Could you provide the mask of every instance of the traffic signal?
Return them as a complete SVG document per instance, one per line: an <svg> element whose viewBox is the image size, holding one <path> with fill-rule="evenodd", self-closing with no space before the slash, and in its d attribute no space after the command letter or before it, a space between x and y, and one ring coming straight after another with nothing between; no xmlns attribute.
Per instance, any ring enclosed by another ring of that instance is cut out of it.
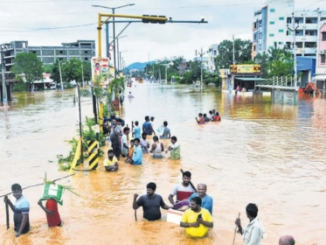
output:
<svg viewBox="0 0 326 245"><path fill-rule="evenodd" d="M157 20L153 19L152 20L150 19L142 19L143 24L144 23L148 23L157 24L157 23L161 24L165 24L167 20L166 16L149 15L148 15L143 15L143 17L147 17L151 18L149 17L160 18L164 18L164 20L159 20L155 19Z"/></svg>

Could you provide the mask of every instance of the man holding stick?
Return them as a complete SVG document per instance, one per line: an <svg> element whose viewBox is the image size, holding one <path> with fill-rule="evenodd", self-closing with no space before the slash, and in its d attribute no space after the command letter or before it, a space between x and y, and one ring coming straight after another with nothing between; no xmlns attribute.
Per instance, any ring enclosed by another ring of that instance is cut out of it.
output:
<svg viewBox="0 0 326 245"><path fill-rule="evenodd" d="M20 235L28 233L29 229L30 229L29 218L29 213L30 205L28 201L22 194L22 189L20 185L18 184L13 184L11 189L12 189L13 196L16 198L16 202L14 206L11 201L10 201L6 195L4 198L4 202L9 205L11 209L14 213L14 221L15 227L16 237L19 237Z"/></svg>
<svg viewBox="0 0 326 245"><path fill-rule="evenodd" d="M196 193L196 191L191 182L191 173L188 171L183 172L182 170L182 175L183 179L182 183L176 185L173 189L171 193L168 198L172 205L176 204L175 203L173 199L173 198L175 195L177 196L176 201L177 203L188 199L195 191Z"/></svg>
<svg viewBox="0 0 326 245"><path fill-rule="evenodd" d="M263 234L264 234L262 223L260 221L257 216L258 214L258 208L256 204L249 203L246 208L246 213L248 218L250 222L249 223L244 230L242 227L240 218L237 218L235 222L238 228L238 233L240 233L243 237L244 245L260 245L263 238Z"/></svg>

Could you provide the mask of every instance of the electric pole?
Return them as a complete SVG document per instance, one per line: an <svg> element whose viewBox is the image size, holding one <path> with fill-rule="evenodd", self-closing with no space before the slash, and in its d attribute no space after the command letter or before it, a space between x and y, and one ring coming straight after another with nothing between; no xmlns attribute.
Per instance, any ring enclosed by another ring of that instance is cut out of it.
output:
<svg viewBox="0 0 326 245"><path fill-rule="evenodd" d="M201 47L201 52L199 53L198 54L201 58L201 80L200 87L202 87L203 83L203 74L202 59L203 55L205 54L202 49ZM197 50L196 51L196 56L197 54Z"/></svg>
<svg viewBox="0 0 326 245"><path fill-rule="evenodd" d="M232 50L233 56L233 65L237 64L236 63L235 58L235 42L234 35L232 36L233 42L233 52Z"/></svg>
<svg viewBox="0 0 326 245"><path fill-rule="evenodd" d="M5 82L5 67L4 48L3 46L0 47L1 57L2 74L2 95L3 103L3 107L6 107L7 105L7 92Z"/></svg>
<svg viewBox="0 0 326 245"><path fill-rule="evenodd" d="M294 86L296 89L297 85L297 54L296 37L296 31L299 27L299 23L296 27L295 24L294 9L293 7L292 20L292 30L288 25L288 30L292 32L293 41L292 44L292 49L294 64L293 63L294 77Z"/></svg>

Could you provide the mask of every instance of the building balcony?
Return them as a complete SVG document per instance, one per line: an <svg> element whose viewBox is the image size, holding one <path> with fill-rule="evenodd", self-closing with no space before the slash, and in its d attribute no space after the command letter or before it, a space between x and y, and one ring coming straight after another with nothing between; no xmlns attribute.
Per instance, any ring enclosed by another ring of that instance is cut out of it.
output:
<svg viewBox="0 0 326 245"><path fill-rule="evenodd" d="M296 42L317 42L317 38L318 40L317 36L296 36Z"/></svg>
<svg viewBox="0 0 326 245"><path fill-rule="evenodd" d="M316 23L307 24L305 23L301 23L300 22L299 27L298 29L309 30L317 30L318 28L318 24ZM289 24L291 29L292 25L292 24Z"/></svg>
<svg viewBox="0 0 326 245"><path fill-rule="evenodd" d="M316 54L317 52L317 48L298 48L297 50L297 54Z"/></svg>

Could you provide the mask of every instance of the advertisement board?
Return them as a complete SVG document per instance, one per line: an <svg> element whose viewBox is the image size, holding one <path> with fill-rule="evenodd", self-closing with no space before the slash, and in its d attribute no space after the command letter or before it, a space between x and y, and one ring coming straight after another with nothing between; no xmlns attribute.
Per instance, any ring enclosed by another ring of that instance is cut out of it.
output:
<svg viewBox="0 0 326 245"><path fill-rule="evenodd" d="M232 65L230 66L230 70L231 74L261 74L261 65L254 64L251 64L247 65Z"/></svg>
<svg viewBox="0 0 326 245"><path fill-rule="evenodd" d="M93 57L91 61L92 71L92 81L94 82L98 76L102 74L106 74L108 75L110 74L109 63L110 59L106 57Z"/></svg>

